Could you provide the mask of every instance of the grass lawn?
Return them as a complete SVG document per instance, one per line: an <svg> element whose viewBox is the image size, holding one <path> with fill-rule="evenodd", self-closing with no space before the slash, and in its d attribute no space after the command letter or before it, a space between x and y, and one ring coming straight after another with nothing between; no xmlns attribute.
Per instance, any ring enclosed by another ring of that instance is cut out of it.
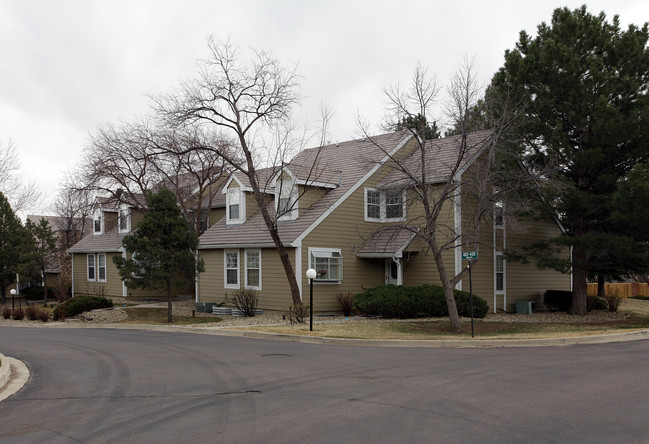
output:
<svg viewBox="0 0 649 444"><path fill-rule="evenodd" d="M549 323L539 322L484 322L478 319L474 323L475 339L522 339L579 336L608 333L619 333L632 330L640 330L649 328L649 300L625 299L619 309L628 312L632 315L624 320L600 322ZM309 326L305 324L281 326L263 326L247 327L246 330L273 332L273 333L355 339L390 339L413 340L448 339L471 339L471 328L470 321L462 321L462 334L451 333L447 319L438 321L422 321L359 323L315 323L313 332L309 331Z"/></svg>
<svg viewBox="0 0 649 444"><path fill-rule="evenodd" d="M128 315L128 319L119 323L126 324L167 324L167 308L149 308L141 307L139 308L124 308ZM213 323L221 321L221 319L217 317L197 317L173 315L173 324L184 325L190 324Z"/></svg>

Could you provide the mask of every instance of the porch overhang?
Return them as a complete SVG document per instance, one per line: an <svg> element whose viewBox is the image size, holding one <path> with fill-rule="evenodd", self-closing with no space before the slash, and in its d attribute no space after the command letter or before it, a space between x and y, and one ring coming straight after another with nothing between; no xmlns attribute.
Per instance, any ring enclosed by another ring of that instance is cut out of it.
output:
<svg viewBox="0 0 649 444"><path fill-rule="evenodd" d="M389 227L371 235L360 249L356 253L358 258L375 258L379 259L394 258L403 258L403 253L417 234L415 227Z"/></svg>

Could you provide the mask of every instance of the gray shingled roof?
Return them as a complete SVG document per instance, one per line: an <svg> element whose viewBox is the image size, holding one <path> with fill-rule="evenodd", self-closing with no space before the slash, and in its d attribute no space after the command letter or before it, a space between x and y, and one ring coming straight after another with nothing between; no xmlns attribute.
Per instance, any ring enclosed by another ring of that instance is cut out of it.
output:
<svg viewBox="0 0 649 444"><path fill-rule="evenodd" d="M127 233L118 233L118 228L117 226L100 235L91 234L86 236L68 250L69 253L114 252L122 252L122 240Z"/></svg>
<svg viewBox="0 0 649 444"><path fill-rule="evenodd" d="M406 132L396 132L372 138L373 143L365 139L361 139L318 148L308 149L297 155L289 164L291 171L303 180L314 163L317 174L312 174L310 180L316 182L324 182L331 183L331 177L335 178L336 188L330 190L317 202L295 220L278 223L279 234L285 244L292 242L310 226L351 188L385 156L383 149L389 151L408 138ZM235 226L227 225L224 218L208 229L200 238L200 248L219 246L257 244L272 244L272 240L259 210L243 224ZM274 214L273 204L269 204L269 211Z"/></svg>
<svg viewBox="0 0 649 444"><path fill-rule="evenodd" d="M396 226L391 226L372 234L364 243L357 253L358 257L370 258L397 257L401 257L401 253L406 249L416 234L416 228L412 227L408 228Z"/></svg>
<svg viewBox="0 0 649 444"><path fill-rule="evenodd" d="M432 183L446 180L457 164L461 143L460 135L426 141L426 172L427 182ZM422 178L422 168L421 151L417 148L403 163L401 168L394 168L377 186L383 188L407 185L413 181L405 172L406 171L416 178ZM468 134L466 142L466 152L460 161L459 170L471 163L485 145L490 141L493 134L493 130L486 130Z"/></svg>

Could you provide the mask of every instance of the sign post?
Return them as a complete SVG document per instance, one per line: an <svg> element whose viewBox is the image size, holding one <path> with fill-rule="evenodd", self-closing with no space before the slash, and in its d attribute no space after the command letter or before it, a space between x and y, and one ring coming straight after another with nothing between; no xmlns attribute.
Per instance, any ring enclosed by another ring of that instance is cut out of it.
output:
<svg viewBox="0 0 649 444"><path fill-rule="evenodd" d="M468 260L469 279L470 293L470 301L471 323L471 335L474 339L474 318L473 303L472 286L471 265L473 260L477 260L478 256L478 251L469 251L467 252L462 252L462 260Z"/></svg>

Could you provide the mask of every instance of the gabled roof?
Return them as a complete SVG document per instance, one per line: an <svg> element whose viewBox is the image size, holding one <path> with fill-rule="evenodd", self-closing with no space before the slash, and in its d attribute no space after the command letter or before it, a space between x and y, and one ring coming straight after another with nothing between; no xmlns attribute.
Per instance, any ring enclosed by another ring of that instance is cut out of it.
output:
<svg viewBox="0 0 649 444"><path fill-rule="evenodd" d="M303 180L309 179L314 182L336 183L336 187L330 190L320 199L293 221L278 222L278 230L283 242L288 243L295 241L331 209L346 198L346 194L361 183L366 175L377 167L377 163L385 157L384 150L390 151L409 139L409 135L404 132L397 132L374 137L372 141L361 139L305 150L296 156L288 165L293 173ZM225 247L229 245L272 244L272 240L259 210L243 224L235 226L227 226L224 218L208 229L200 238L200 248ZM274 215L273 204L269 204L269 212Z"/></svg>
<svg viewBox="0 0 649 444"><path fill-rule="evenodd" d="M425 172L428 183L446 182L457 164L462 140L460 135L425 141L426 159ZM404 171L417 178L422 178L422 162L420 149L415 149L408 158L403 161L401 168L395 168L378 184L378 188L384 188L407 185L413 181ZM481 154L482 150L492 140L493 130L485 130L467 134L466 139L466 151L460 161L457 171L461 173Z"/></svg>
<svg viewBox="0 0 649 444"><path fill-rule="evenodd" d="M122 244L122 239L129 233L119 233L118 227L116 226L100 235L88 235L83 238L73 246L66 251L69 253L88 253L119 252L123 251Z"/></svg>

